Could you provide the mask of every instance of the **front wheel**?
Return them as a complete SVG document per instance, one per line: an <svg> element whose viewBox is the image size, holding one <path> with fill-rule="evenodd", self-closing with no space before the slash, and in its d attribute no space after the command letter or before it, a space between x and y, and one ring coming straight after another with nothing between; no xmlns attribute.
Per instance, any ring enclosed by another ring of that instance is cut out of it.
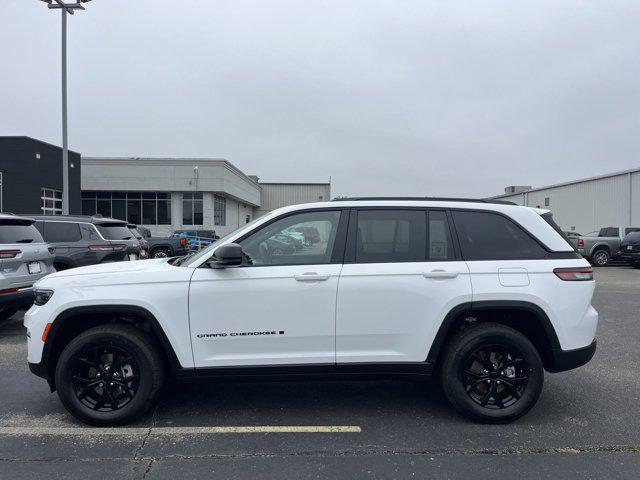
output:
<svg viewBox="0 0 640 480"><path fill-rule="evenodd" d="M128 423L145 413L153 402L163 380L163 362L156 346L151 339L141 331L130 325L120 324L111 324L96 327L83 332L71 341L64 349L56 366L55 379L59 398L69 412L83 422L95 425L118 425Z"/></svg>
<svg viewBox="0 0 640 480"><path fill-rule="evenodd" d="M483 323L469 328L461 332L448 346L442 366L442 382L444 393L455 408L470 419L486 423L507 423L520 417L529 411L537 401L542 390L544 371L542 362L536 349L526 337L512 328L493 323Z"/></svg>
<svg viewBox="0 0 640 480"><path fill-rule="evenodd" d="M152 255L152 258L156 259L157 258L166 258L170 256L170 251L166 249L162 248L158 248L160 249L155 250Z"/></svg>

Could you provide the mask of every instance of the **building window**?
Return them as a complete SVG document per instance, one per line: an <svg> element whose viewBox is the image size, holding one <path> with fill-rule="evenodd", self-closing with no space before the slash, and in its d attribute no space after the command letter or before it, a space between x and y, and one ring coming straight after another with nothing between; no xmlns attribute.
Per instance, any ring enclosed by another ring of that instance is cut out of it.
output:
<svg viewBox="0 0 640 480"><path fill-rule="evenodd" d="M203 196L202 192L183 192L183 225L203 225Z"/></svg>
<svg viewBox="0 0 640 480"><path fill-rule="evenodd" d="M549 197L545 197L544 201L544 205L547 206L551 205L550 204L550 199Z"/></svg>
<svg viewBox="0 0 640 480"><path fill-rule="evenodd" d="M43 214L52 215L62 215L62 191L48 188L41 188L41 210Z"/></svg>
<svg viewBox="0 0 640 480"><path fill-rule="evenodd" d="M214 225L221 226L226 226L226 198L214 194Z"/></svg>
<svg viewBox="0 0 640 480"><path fill-rule="evenodd" d="M171 204L170 193L164 192L124 192L82 191L82 215L99 215L127 221L131 223L147 225L171 225Z"/></svg>

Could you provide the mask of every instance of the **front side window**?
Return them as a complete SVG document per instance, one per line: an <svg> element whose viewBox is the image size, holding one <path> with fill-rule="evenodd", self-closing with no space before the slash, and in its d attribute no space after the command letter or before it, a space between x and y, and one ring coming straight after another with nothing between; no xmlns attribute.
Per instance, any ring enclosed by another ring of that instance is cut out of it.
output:
<svg viewBox="0 0 640 480"><path fill-rule="evenodd" d="M542 258L546 257L546 252L526 231L509 219L497 214L488 212L460 211L453 211L453 216L463 256L465 260L527 259Z"/></svg>
<svg viewBox="0 0 640 480"><path fill-rule="evenodd" d="M408 262L420 262L426 260L426 215L424 210L360 210L357 217L356 248L356 263L385 263Z"/></svg>
<svg viewBox="0 0 640 480"><path fill-rule="evenodd" d="M64 222L44 222L44 239L48 242L54 243L71 242L75 242L81 240L82 237L78 223Z"/></svg>
<svg viewBox="0 0 640 480"><path fill-rule="evenodd" d="M50 215L62 215L62 191L48 188L41 188L41 210L43 214Z"/></svg>
<svg viewBox="0 0 640 480"><path fill-rule="evenodd" d="M203 225L203 196L202 192L183 192L183 225Z"/></svg>
<svg viewBox="0 0 640 480"><path fill-rule="evenodd" d="M245 265L261 266L266 265L302 265L325 264L330 263L336 234L341 213L337 211L306 212L292 215L279 219L255 232L239 242L246 256ZM298 232L301 228L312 233L316 241L311 244L304 242L304 235L294 235L289 232Z"/></svg>

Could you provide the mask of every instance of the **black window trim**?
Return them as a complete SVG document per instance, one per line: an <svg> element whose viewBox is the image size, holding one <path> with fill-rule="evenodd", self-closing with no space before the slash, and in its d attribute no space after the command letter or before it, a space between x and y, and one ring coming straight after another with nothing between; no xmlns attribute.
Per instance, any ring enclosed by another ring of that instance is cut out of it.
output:
<svg viewBox="0 0 640 480"><path fill-rule="evenodd" d="M340 214L332 251L330 261L326 263L322 263L322 265L343 264L344 262L345 246L347 234L347 227L350 217L348 207L329 207L325 208L317 208L303 209L285 213L257 226L249 232L234 240L233 243L239 243L266 227L282 219L295 215L303 213L322 212L339 212ZM275 267L298 266L315 265L318 263L289 263L273 265L268 264L260 265L242 265L235 268L254 268ZM200 267L207 266L205 261Z"/></svg>

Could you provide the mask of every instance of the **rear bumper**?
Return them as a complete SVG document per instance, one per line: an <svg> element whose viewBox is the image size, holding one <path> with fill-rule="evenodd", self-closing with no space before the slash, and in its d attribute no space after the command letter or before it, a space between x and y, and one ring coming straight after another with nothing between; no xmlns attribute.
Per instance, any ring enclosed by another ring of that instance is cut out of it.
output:
<svg viewBox="0 0 640 480"><path fill-rule="evenodd" d="M586 364L592 359L595 353L597 345L597 341L595 338L592 343L588 346L572 350L567 350L555 349L551 350L552 362L547 371L554 373L565 371L577 368Z"/></svg>
<svg viewBox="0 0 640 480"><path fill-rule="evenodd" d="M18 307L32 305L34 297L34 292L32 287L28 287L20 290L18 292L12 293L0 294L0 307L4 308L9 307Z"/></svg>

